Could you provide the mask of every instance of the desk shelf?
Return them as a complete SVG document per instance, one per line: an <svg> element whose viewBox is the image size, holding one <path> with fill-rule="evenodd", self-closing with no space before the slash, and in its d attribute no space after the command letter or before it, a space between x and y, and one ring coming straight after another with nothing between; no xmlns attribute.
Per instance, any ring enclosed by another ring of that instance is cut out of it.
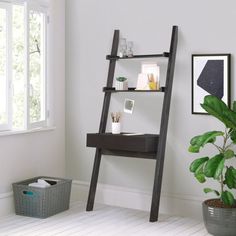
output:
<svg viewBox="0 0 236 236"><path fill-rule="evenodd" d="M159 135L153 134L136 134L124 133L120 134L102 133L88 133L87 136L87 146L102 149L102 153L108 155L115 155L122 156L133 157L137 155L142 158L151 157L147 159L154 159L157 150Z"/></svg>

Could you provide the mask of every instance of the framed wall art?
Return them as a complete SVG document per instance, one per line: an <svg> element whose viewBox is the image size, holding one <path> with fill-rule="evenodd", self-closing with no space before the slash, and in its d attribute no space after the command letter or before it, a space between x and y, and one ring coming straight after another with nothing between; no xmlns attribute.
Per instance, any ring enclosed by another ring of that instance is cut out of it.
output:
<svg viewBox="0 0 236 236"><path fill-rule="evenodd" d="M205 110L201 106L200 104L203 103L204 97L207 95L212 95L216 96L225 102L229 107L230 103L230 54L193 54L192 57L192 114L207 114Z"/></svg>

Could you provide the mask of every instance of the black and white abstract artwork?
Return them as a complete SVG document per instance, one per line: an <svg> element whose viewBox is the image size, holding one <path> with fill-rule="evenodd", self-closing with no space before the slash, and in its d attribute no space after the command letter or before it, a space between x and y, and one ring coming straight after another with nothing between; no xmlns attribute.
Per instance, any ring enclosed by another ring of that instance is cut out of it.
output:
<svg viewBox="0 0 236 236"><path fill-rule="evenodd" d="M230 81L230 54L193 54L192 57L192 114L206 114L206 111L202 108L200 104L203 103L204 97L207 95L213 95L224 101L228 106L230 102L230 93L229 89Z"/></svg>

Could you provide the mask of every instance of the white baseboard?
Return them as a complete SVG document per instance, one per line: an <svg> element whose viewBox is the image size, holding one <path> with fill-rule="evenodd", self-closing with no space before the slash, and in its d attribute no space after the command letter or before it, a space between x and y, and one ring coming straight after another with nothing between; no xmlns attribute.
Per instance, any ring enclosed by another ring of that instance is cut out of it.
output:
<svg viewBox="0 0 236 236"><path fill-rule="evenodd" d="M13 193L14 192L8 192L6 193L0 193L0 217L2 217L13 213L14 211Z"/></svg>
<svg viewBox="0 0 236 236"><path fill-rule="evenodd" d="M116 206L135 209L149 211L151 202L151 192L147 192L136 189L132 189L110 185L102 184L98 184L97 189L96 198L96 202L108 205ZM185 216L194 218L198 219L202 219L201 206L201 202L205 199L191 195L174 194L166 193L162 193L161 197L160 212L162 213L174 215ZM71 202L82 201L87 201L87 199L89 188L89 183L81 181L73 180L72 187ZM13 213L14 211L13 192L6 193L0 193L0 217Z"/></svg>
<svg viewBox="0 0 236 236"><path fill-rule="evenodd" d="M151 192L147 192L136 189L132 189L110 185L102 184L98 184L97 188L96 197L96 202L108 205L116 206L135 209L149 211L151 203ZM161 196L161 200L160 211L162 213L181 216L185 216L197 219L202 219L201 206L201 202L205 199L191 195L163 193ZM87 199L89 188L89 183L75 180L72 184L72 193L71 200L72 202L79 201L86 201Z"/></svg>

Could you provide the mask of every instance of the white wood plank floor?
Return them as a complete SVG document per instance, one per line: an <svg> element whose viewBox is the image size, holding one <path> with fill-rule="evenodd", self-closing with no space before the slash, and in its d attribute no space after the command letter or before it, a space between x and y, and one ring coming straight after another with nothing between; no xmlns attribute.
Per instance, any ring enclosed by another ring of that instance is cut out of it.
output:
<svg viewBox="0 0 236 236"><path fill-rule="evenodd" d="M46 219L39 219L14 215L11 215L0 219L0 236L51 236L55 235L60 236L122 236L160 236L164 235L169 236L204 236L209 235L204 228L203 223L191 219L173 216L160 215L159 221L154 223L148 223L149 213L141 211L116 207L95 204L95 210L91 212L85 212L85 203L76 203L71 206L69 210Z"/></svg>

